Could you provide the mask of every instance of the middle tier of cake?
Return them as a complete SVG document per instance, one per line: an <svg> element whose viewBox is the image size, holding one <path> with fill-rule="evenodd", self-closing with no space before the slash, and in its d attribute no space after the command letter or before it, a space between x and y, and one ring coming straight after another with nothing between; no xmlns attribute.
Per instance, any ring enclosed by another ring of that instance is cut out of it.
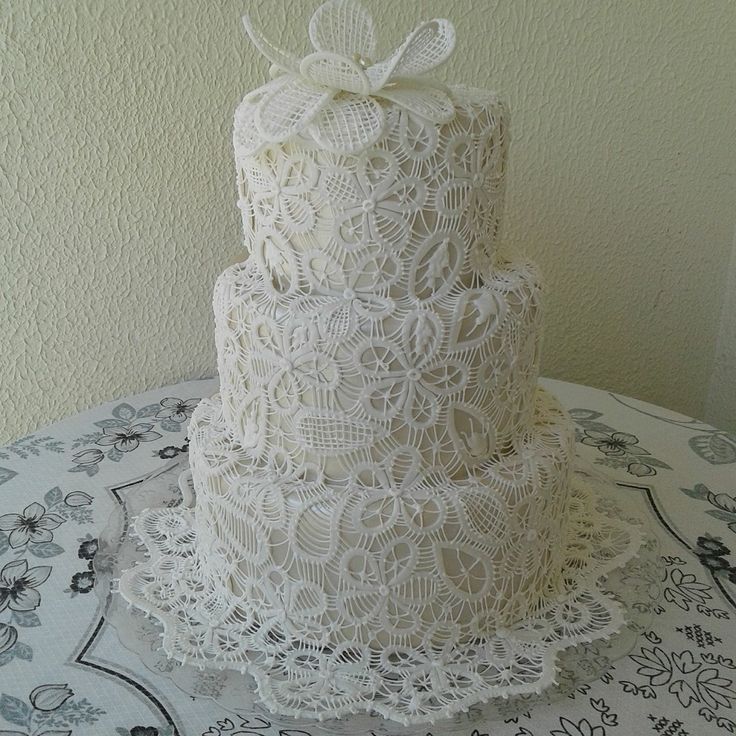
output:
<svg viewBox="0 0 736 736"><path fill-rule="evenodd" d="M428 304L409 296L392 298L369 290L347 286L341 293L282 295L268 288L255 264L250 260L227 269L218 280L214 297L218 359L224 419L230 432L255 462L295 477L313 467L335 482L348 477L356 465L381 459L401 446L414 447L423 466L442 468L454 481L471 476L473 469L510 451L530 431L539 362L540 284L536 269L526 262L507 263L494 269L483 283L456 284Z"/></svg>

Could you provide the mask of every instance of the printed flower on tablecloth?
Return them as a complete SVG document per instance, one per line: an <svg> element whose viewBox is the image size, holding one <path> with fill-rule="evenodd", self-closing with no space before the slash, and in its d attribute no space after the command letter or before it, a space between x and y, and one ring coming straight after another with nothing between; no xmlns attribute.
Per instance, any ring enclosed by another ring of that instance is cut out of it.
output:
<svg viewBox="0 0 736 736"><path fill-rule="evenodd" d="M25 507L22 514L12 513L0 516L0 531L10 532L8 539L10 547L17 548L24 546L30 543L37 543L50 542L53 538L52 530L56 528L66 520L54 513L47 513L45 507L39 503L35 502Z"/></svg>
<svg viewBox="0 0 736 736"><path fill-rule="evenodd" d="M175 422L180 423L188 420L199 402L199 398L185 399L181 399L170 397L160 400L161 409L154 415L158 419L170 419Z"/></svg>
<svg viewBox="0 0 736 736"><path fill-rule="evenodd" d="M72 457L74 467L68 468L68 472L77 473L82 472L91 477L97 474L103 461L120 462L126 454L138 448L141 442L150 442L158 439L162 436L157 430L175 433L181 432L200 399L195 398L187 399L168 397L159 402L136 408L127 403L118 404L111 411L112 416L94 422L96 431L86 433L78 437L72 442L71 449L76 450L83 445L90 443L109 448L104 452L97 447L88 447L77 451Z"/></svg>
<svg viewBox="0 0 736 736"><path fill-rule="evenodd" d="M96 578L96 571L93 563L99 551L99 540L88 534L84 537L77 540L80 542L77 554L80 560L86 561L87 569L74 573L71 578L69 586L65 591L74 597L78 594L85 594L90 592L94 589Z"/></svg>
<svg viewBox="0 0 736 736"><path fill-rule="evenodd" d="M38 687L31 691L29 699L33 707L38 710L45 711L51 711L58 708L74 695L73 691L65 684L46 684Z"/></svg>
<svg viewBox="0 0 736 736"><path fill-rule="evenodd" d="M639 440L635 435L622 432L616 432L610 433L594 430L585 430L585 436L580 440L584 444L595 447L601 452L609 456L621 456L625 454L638 455L649 455L647 451L638 446Z"/></svg>
<svg viewBox="0 0 736 736"><path fill-rule="evenodd" d="M730 495L726 493L718 493L716 494L708 491L707 496L707 500L713 505L726 512L736 514L736 496Z"/></svg>
<svg viewBox="0 0 736 736"><path fill-rule="evenodd" d="M83 540L78 549L78 556L80 559L91 560L95 557L99 549L99 541L95 538Z"/></svg>
<svg viewBox="0 0 736 736"><path fill-rule="evenodd" d="M153 441L162 437L160 433L152 431L153 425L148 423L139 423L123 427L107 427L103 428L103 435L96 443L102 446L107 446L112 445L119 451L124 453L133 451L138 447L141 442L146 442Z"/></svg>
<svg viewBox="0 0 736 736"><path fill-rule="evenodd" d="M696 579L695 575L685 572L678 566L684 563L677 562L677 558L665 558L669 567L668 575L665 579L664 593L663 597L666 602L674 604L683 611L694 611L716 619L729 620L731 616L727 610L714 607L714 597L712 593L713 587Z"/></svg>
<svg viewBox="0 0 736 736"><path fill-rule="evenodd" d="M104 453L100 450L96 448L88 448L73 455L72 459L75 464L85 467L95 465L101 462L104 458Z"/></svg>
<svg viewBox="0 0 736 736"><path fill-rule="evenodd" d="M634 463L630 463L627 467L627 472L638 477L644 477L654 475L656 474L656 470L648 464L636 462Z"/></svg>
<svg viewBox="0 0 736 736"><path fill-rule="evenodd" d="M731 571L731 566L726 556L730 555L731 551L719 538L706 534L697 538L695 552L701 563L715 574L725 571Z"/></svg>
<svg viewBox="0 0 736 736"><path fill-rule="evenodd" d="M606 732L604 726L593 726L587 719L583 719L578 722L574 722L564 717L560 717L560 725L562 730L557 729L550 732L550 736L606 736Z"/></svg>
<svg viewBox="0 0 736 736"><path fill-rule="evenodd" d="M418 178L405 175L401 172L395 154L382 150L377 150L358 158L356 172L350 175L343 169L324 172L321 182L321 187L327 200L334 203L337 211L335 218L335 236L339 244L349 251L370 245L374 248L376 243L392 252L399 250L405 245L408 236L410 218L423 205L425 194L425 184Z"/></svg>
<svg viewBox="0 0 736 736"><path fill-rule="evenodd" d="M187 453L189 450L189 443L188 438L185 438L184 444L180 447L169 445L153 452L152 454L162 459L172 459L183 453Z"/></svg>
<svg viewBox="0 0 736 736"><path fill-rule="evenodd" d="M95 582L95 575L93 571L84 571L73 574L70 584L70 590L75 593L80 593L82 594L90 592L94 588Z"/></svg>
<svg viewBox="0 0 736 736"><path fill-rule="evenodd" d="M10 650L16 644L18 637L18 633L16 628L10 625L4 623L0 623L0 655Z"/></svg>
<svg viewBox="0 0 736 736"><path fill-rule="evenodd" d="M64 504L71 508L79 508L91 505L93 501L93 497L90 495L82 491L74 491L67 494L64 498Z"/></svg>
<svg viewBox="0 0 736 736"><path fill-rule="evenodd" d="M11 736L71 736L73 730L78 733L75 727L96 722L106 711L93 705L85 698L77 698L71 688L66 684L44 684L32 689L27 702L4 692L0 696L0 718L16 726L15 730L0 730L0 734ZM104 733L105 729L84 729L85 733ZM17 726L24 730L19 731Z"/></svg>
<svg viewBox="0 0 736 736"><path fill-rule="evenodd" d="M40 566L29 568L26 560L16 560L5 565L0 573L0 612L8 608L13 611L21 612L34 610L40 605L41 599L40 594L36 588L48 579L52 569L50 566Z"/></svg>
<svg viewBox="0 0 736 736"><path fill-rule="evenodd" d="M391 419L401 412L406 424L411 428L426 429L436 421L439 411L441 397L447 397L460 391L467 380L467 366L460 361L443 359L439 349L442 339L442 324L432 312L418 311L410 314L405 319L399 344L386 340L373 339L357 350L358 371L371 382L362 390L361 400L364 408L369 415L378 419Z"/></svg>
<svg viewBox="0 0 736 736"><path fill-rule="evenodd" d="M651 648L641 647L639 653L628 656L638 665L637 674L647 680L649 685L654 688L667 686L667 691L676 697L684 709L695 703L717 712L722 707L729 710L736 697L736 692L733 688L733 680L715 666L707 653L698 652L698 660L689 649L681 652L667 652L658 646ZM702 717L707 717L702 706L697 713Z"/></svg>
<svg viewBox="0 0 736 736"><path fill-rule="evenodd" d="M721 556L730 554L730 550L719 538L715 538L709 535L704 535L697 538L696 543L698 549L696 550L697 554L705 554L715 556Z"/></svg>
<svg viewBox="0 0 736 736"><path fill-rule="evenodd" d="M454 49L455 33L451 23L443 18L421 23L387 59L374 63L377 49L373 19L363 7L353 0L329 0L315 11L309 25L309 36L315 51L301 60L266 38L249 15L243 18L246 31L257 49L272 63L278 77L247 95L245 109L251 118L237 127L244 132L238 143L245 151L256 150L265 141L281 142L296 134L307 131L323 148L342 153L355 153L373 144L384 132L386 121L384 108L379 99L389 101L418 116L438 124L449 121L454 115L454 105L444 86L423 76L446 60Z"/></svg>

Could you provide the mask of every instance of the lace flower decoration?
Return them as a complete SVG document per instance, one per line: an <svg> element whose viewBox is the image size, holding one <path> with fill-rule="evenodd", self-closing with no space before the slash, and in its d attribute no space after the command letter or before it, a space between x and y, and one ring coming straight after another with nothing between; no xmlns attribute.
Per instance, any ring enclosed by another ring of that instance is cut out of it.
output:
<svg viewBox="0 0 736 736"><path fill-rule="evenodd" d="M432 123L441 124L451 120L456 110L445 86L422 76L444 62L454 50L455 34L453 25L446 19L435 19L419 24L390 56L375 63L376 37L374 24L370 13L354 0L329 0L315 11L309 25L309 36L315 51L301 60L267 39L247 14L243 19L246 31L259 51L272 62L276 78L246 96L245 102L252 106L254 131L261 141L281 142L298 133L308 132L320 146L337 153L356 153L375 143L385 131L386 110L379 100L388 101Z"/></svg>

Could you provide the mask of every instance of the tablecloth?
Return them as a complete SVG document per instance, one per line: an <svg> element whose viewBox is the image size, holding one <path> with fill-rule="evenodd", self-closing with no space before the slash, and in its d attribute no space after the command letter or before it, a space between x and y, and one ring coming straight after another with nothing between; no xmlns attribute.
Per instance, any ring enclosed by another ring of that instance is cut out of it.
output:
<svg viewBox="0 0 736 736"><path fill-rule="evenodd" d="M95 589L95 561L100 533L128 490L188 452L186 425L198 400L217 391L217 380L209 379L169 386L104 405L70 418L0 448L0 736L49 736L99 734L140 736L312 736L312 728L275 725L266 711L230 712L216 702L217 677L204 671L195 697L177 688L167 673L148 670L135 653L123 646L106 618L105 596ZM736 733L736 627L736 436L675 413L638 401L580 385L548 380L541 382L558 396L575 421L579 455L614 480L620 492L638 500L657 536L662 562L661 598L651 622L630 653L617 661L603 678L581 687L564 700L479 727L468 715L467 736L623 736L632 735L691 736ZM441 736L444 728L439 724L416 732Z"/></svg>

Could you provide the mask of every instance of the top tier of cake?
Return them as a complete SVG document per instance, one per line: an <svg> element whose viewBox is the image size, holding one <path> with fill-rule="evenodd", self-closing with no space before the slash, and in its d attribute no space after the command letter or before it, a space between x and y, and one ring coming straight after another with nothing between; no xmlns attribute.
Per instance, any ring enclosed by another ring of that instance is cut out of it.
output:
<svg viewBox="0 0 736 736"><path fill-rule="evenodd" d="M508 139L505 108L491 92L457 87L451 90L455 113L449 122L440 126L415 115L395 103L383 102L384 133L374 144L356 155L335 153L327 150L306 132L279 143L254 144L253 137L259 102L247 95L235 114L234 143L239 195L246 245L267 283L280 295L315 292L329 294L360 288L373 291L389 285L387 296L411 295L420 300L439 297L456 283L470 286L474 274L486 274L490 269L503 198L504 170Z"/></svg>

